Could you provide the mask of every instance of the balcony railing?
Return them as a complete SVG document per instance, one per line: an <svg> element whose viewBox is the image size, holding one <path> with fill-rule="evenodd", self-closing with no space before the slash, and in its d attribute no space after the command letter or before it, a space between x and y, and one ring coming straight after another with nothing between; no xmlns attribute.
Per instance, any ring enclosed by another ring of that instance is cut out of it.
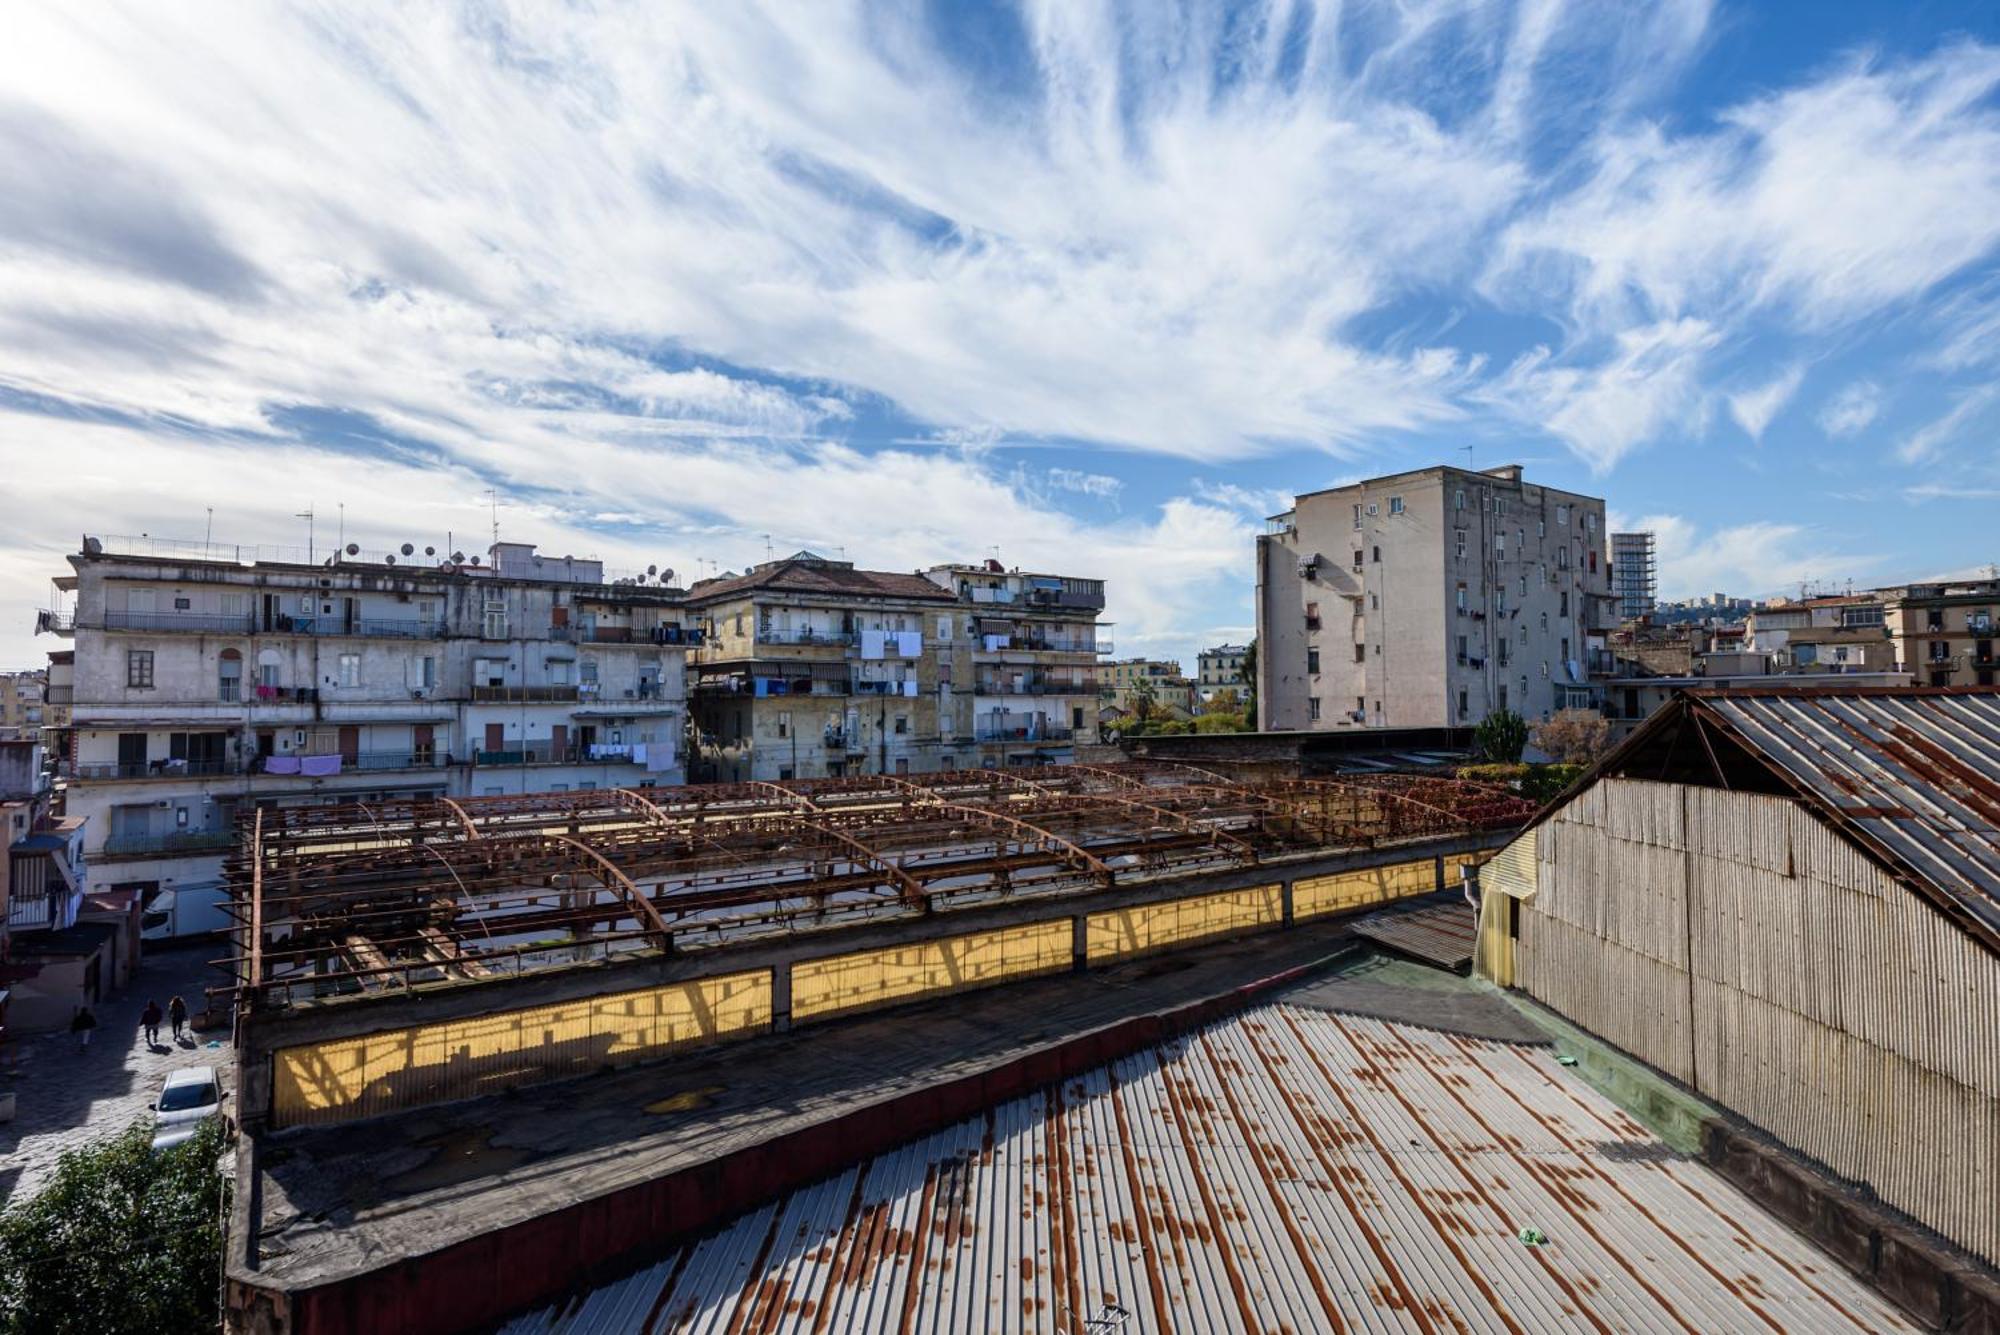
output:
<svg viewBox="0 0 2000 1335"><path fill-rule="evenodd" d="M246 634L255 627L251 614L213 614L186 612L151 612L107 610L104 614L103 629L153 632Z"/></svg>
<svg viewBox="0 0 2000 1335"><path fill-rule="evenodd" d="M858 636L854 632L832 631L809 628L789 628L759 627L754 638L758 645L807 646L847 646L858 643Z"/></svg>
<svg viewBox="0 0 2000 1335"><path fill-rule="evenodd" d="M553 703L576 702L579 697L579 687L575 684L510 686L475 685L471 689L471 698L474 702L493 703Z"/></svg>
<svg viewBox="0 0 2000 1335"><path fill-rule="evenodd" d="M420 639L435 639L444 636L446 627L443 621L434 619L348 618L340 616L284 614L277 619L277 632L326 636Z"/></svg>
<svg viewBox="0 0 2000 1335"><path fill-rule="evenodd" d="M51 685L46 688L44 694L44 703L52 705L69 705L73 703L74 697L74 687L70 685Z"/></svg>
<svg viewBox="0 0 2000 1335"><path fill-rule="evenodd" d="M511 748L498 750L474 750L472 763L483 766L513 766L535 764L565 764L578 763L585 758L583 748L575 743L558 747L549 741L521 743Z"/></svg>
<svg viewBox="0 0 2000 1335"><path fill-rule="evenodd" d="M1006 636L982 636L976 653L1013 652L1065 653L1084 655L1108 654L1113 651L1110 642L1056 637L1038 637L1015 634Z"/></svg>
<svg viewBox="0 0 2000 1335"><path fill-rule="evenodd" d="M258 705L313 703L318 699L317 687L282 686L255 684L242 688L242 695L245 702ZM233 703L225 699L224 703Z"/></svg>
<svg viewBox="0 0 2000 1335"><path fill-rule="evenodd" d="M1073 739L1073 728L1056 725L981 725L976 732L976 739L981 742L1064 742Z"/></svg>
<svg viewBox="0 0 2000 1335"><path fill-rule="evenodd" d="M169 779L237 774L248 772L244 762L232 760L211 760L197 761L159 759L139 762L102 762L78 763L72 767L70 777L86 780L147 779Z"/></svg>
<svg viewBox="0 0 2000 1335"><path fill-rule="evenodd" d="M190 854L226 849L234 845L236 837L232 830L181 831L159 834L115 834L106 838L102 851L105 855Z"/></svg>
<svg viewBox="0 0 2000 1335"><path fill-rule="evenodd" d="M982 695L1098 695L1101 683L1094 678L1080 681L1069 681L1046 679L1032 679L1021 681L999 678L986 678L976 681L975 692Z"/></svg>

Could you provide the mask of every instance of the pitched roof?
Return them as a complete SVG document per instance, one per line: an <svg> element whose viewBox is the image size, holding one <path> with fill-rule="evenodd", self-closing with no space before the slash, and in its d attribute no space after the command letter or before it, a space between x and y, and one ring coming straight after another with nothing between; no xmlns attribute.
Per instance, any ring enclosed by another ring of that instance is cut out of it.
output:
<svg viewBox="0 0 2000 1335"><path fill-rule="evenodd" d="M1536 818L1538 823L1600 776L1616 773L1702 783L1704 770L1726 785L1741 786L1747 757L1751 779L1797 799L1993 949L2000 950L2000 688L1775 687L1685 692L1655 715Z"/></svg>
<svg viewBox="0 0 2000 1335"><path fill-rule="evenodd" d="M703 581L689 589L689 602L699 603L755 590L796 593L957 602L956 595L921 575L856 569L843 563L822 562L794 557L761 566L743 575Z"/></svg>

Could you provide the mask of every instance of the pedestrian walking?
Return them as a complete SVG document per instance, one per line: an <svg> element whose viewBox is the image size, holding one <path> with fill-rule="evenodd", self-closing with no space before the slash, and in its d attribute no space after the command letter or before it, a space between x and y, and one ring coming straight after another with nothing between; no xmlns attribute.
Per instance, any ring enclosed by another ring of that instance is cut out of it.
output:
<svg viewBox="0 0 2000 1335"><path fill-rule="evenodd" d="M88 1049L91 1035L97 1025L97 1020L88 1007L79 1007L71 1022L70 1028L72 1033L76 1035L79 1053Z"/></svg>
<svg viewBox="0 0 2000 1335"><path fill-rule="evenodd" d="M181 996L177 994L170 1000L168 1012L172 1027L173 1037L177 1042L182 1038L184 1028L187 1024L189 1016L188 1006Z"/></svg>
<svg viewBox="0 0 2000 1335"><path fill-rule="evenodd" d="M164 1013L156 1000L150 999L141 1015L141 1021L148 1047L158 1046L158 1031Z"/></svg>

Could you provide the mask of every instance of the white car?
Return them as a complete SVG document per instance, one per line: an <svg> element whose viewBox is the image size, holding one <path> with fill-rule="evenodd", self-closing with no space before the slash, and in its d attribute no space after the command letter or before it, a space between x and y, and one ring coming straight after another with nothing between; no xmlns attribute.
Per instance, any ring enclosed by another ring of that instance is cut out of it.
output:
<svg viewBox="0 0 2000 1335"><path fill-rule="evenodd" d="M151 1147L155 1151L171 1148L192 1137L206 1119L219 1114L222 1096L216 1069L207 1065L179 1069L168 1075L158 1101L151 1106L156 1114L156 1128Z"/></svg>

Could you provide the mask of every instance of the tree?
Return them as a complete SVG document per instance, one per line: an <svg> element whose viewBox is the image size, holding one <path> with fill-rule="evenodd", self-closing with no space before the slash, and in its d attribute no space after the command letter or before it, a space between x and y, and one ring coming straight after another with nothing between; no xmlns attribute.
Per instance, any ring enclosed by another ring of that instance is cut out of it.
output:
<svg viewBox="0 0 2000 1335"><path fill-rule="evenodd" d="M1136 721L1142 725L1152 720L1157 708L1157 694L1150 680L1141 676L1128 692L1128 698L1131 711Z"/></svg>
<svg viewBox="0 0 2000 1335"><path fill-rule="evenodd" d="M1574 708L1559 711L1551 718L1535 726L1531 735L1537 748L1565 764L1583 766L1593 763L1609 748L1610 724L1600 713L1588 709Z"/></svg>
<svg viewBox="0 0 2000 1335"><path fill-rule="evenodd" d="M226 1183L217 1166L228 1138L220 1119L210 1119L185 1143L155 1155L150 1149L152 1127L142 1123L119 1135L61 1155L53 1178L39 1194L0 1213L0 1329L9 1332L163 1333L215 1331Z"/></svg>
<svg viewBox="0 0 2000 1335"><path fill-rule="evenodd" d="M1253 637L1246 648L1241 669L1241 673L1245 686L1245 702L1243 710L1246 730L1255 731L1258 727L1258 705L1256 682L1258 647L1257 640Z"/></svg>
<svg viewBox="0 0 2000 1335"><path fill-rule="evenodd" d="M1202 714L1240 714L1243 710L1242 700L1238 692L1232 687L1222 687L1202 705Z"/></svg>
<svg viewBox="0 0 2000 1335"><path fill-rule="evenodd" d="M1508 709L1501 709L1486 716L1474 730L1475 747L1481 756L1490 763L1507 764L1518 763L1528 740L1528 726L1521 716Z"/></svg>

